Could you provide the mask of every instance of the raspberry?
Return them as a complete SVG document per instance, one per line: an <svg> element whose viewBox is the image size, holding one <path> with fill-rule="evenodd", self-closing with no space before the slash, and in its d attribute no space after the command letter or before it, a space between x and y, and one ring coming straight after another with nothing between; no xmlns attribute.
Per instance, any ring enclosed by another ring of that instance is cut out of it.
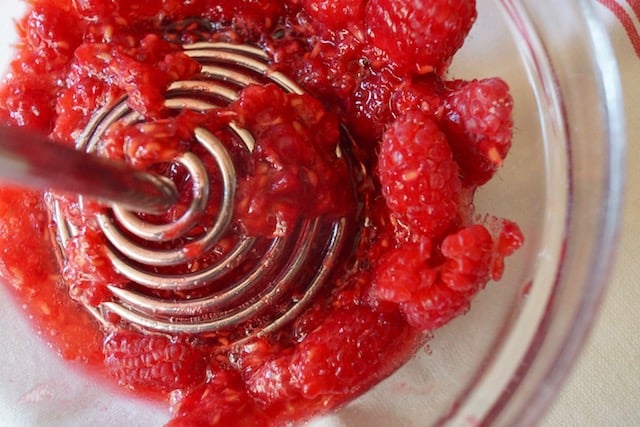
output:
<svg viewBox="0 0 640 427"><path fill-rule="evenodd" d="M246 383L248 389L255 398L264 403L269 403L278 401L284 399L291 399L299 396L299 390L293 380L289 369L291 361L291 355L284 355L262 365L247 378Z"/></svg>
<svg viewBox="0 0 640 427"><path fill-rule="evenodd" d="M468 311L470 304L468 298L462 294L454 291L441 282L436 282L434 285L421 289L414 294L411 300L400 304L400 308L407 321L410 325L420 330L434 330L444 325L454 318Z"/></svg>
<svg viewBox="0 0 640 427"><path fill-rule="evenodd" d="M397 119L385 133L380 148L378 173L387 205L397 218L408 225L420 235L433 238L442 235L456 221L461 188L461 184L458 175L458 168L444 134L440 130L434 120L427 113L415 111Z"/></svg>
<svg viewBox="0 0 640 427"><path fill-rule="evenodd" d="M400 116L410 111L418 110L430 113L436 120L440 120L443 114L443 95L444 89L442 79L432 73L427 75L416 75L406 79L397 89L391 97L390 103L394 115Z"/></svg>
<svg viewBox="0 0 640 427"><path fill-rule="evenodd" d="M300 217L309 218L325 214L336 216L343 214L353 207L353 195L344 183L349 181L346 163L335 154L339 136L339 124L337 116L326 111L320 102L307 95L286 94L274 85L250 86L242 91L237 102L230 107L237 112L240 123L248 129L255 138L256 145L249 161L251 166L250 174L239 182L236 209L240 221L249 235L282 236L293 230Z"/></svg>
<svg viewBox="0 0 640 427"><path fill-rule="evenodd" d="M350 25L357 25L363 21L365 0L302 0L302 4L304 9L313 19L327 28L333 30L340 30L346 28Z"/></svg>
<svg viewBox="0 0 640 427"><path fill-rule="evenodd" d="M378 143L379 139L383 133L385 125L392 120L392 112L389 107L391 97L400 82L388 69L383 69L377 72L372 72L361 79L350 98L350 103L348 107L348 115L349 127L359 142L372 146Z"/></svg>
<svg viewBox="0 0 640 427"><path fill-rule="evenodd" d="M113 269L104 267L111 265L106 253L103 234L93 228L85 227L84 233L71 237L65 247L65 256L67 261L63 269L63 275L65 282L68 286L71 297L80 302L96 306L100 303L110 299L111 295L106 286L108 284L112 285L125 283L126 279L116 273Z"/></svg>
<svg viewBox="0 0 640 427"><path fill-rule="evenodd" d="M208 383L201 385L190 392L172 408L173 418L165 427L192 427L196 426L209 427L224 427L228 426L247 427L258 427L270 425L268 418L248 394L240 377L236 372L225 370L218 367L213 377Z"/></svg>
<svg viewBox="0 0 640 427"><path fill-rule="evenodd" d="M329 314L328 309L323 303L317 302L304 311L292 321L291 329L293 341L302 341L307 335L320 326L322 322Z"/></svg>
<svg viewBox="0 0 640 427"><path fill-rule="evenodd" d="M116 44L84 44L77 48L73 55L82 74L89 77L94 77L106 82L116 85L127 92L129 96L127 102L129 106L147 117L159 118L164 107L164 90L173 81L190 77L200 71L201 65L180 51L173 45L163 40L159 36L151 34L142 38L137 47L126 47Z"/></svg>
<svg viewBox="0 0 640 427"><path fill-rule="evenodd" d="M113 0L30 0L29 16L21 22L17 58L0 92L0 120L49 132L53 125L55 139L71 144L96 111L127 93L127 102L152 123L140 121L112 126L96 148L99 152L171 178L183 197L163 215L140 214L154 225L179 220L192 199L192 182L185 167L167 161L182 151L207 152L193 140L193 127L201 126L216 134L231 155L238 179L233 225L215 247L190 264L162 267L160 273L181 275L219 262L244 234L278 236L295 229L301 218L341 216L352 210L354 218L346 218L345 264L336 265L311 308L275 333L242 345L233 340L260 319L215 337L150 335L103 326L76 302L97 304L110 296L106 285L128 285L105 257L103 237L91 219L99 207L96 201L78 205L62 199L61 207L80 234L69 241L63 285L49 242L49 219L41 195L0 191L0 235L7 243L0 252L0 275L10 280L33 315L65 357L84 361L111 375L124 386L173 401L171 427L290 425L339 406L392 372L424 342L422 331L437 328L468 309L472 295L490 279L502 275L503 259L522 244L522 235L516 225L502 219L460 229L472 223L474 184L482 180L473 168L492 170L506 156L506 124L507 100L498 84L442 80L447 66L475 21L475 0L148 0L144 2ZM200 76L200 64L182 52L180 45L203 40L248 43L261 47L270 58L270 71L282 71L300 83L311 96L288 94L274 85L249 85L232 106L208 112L178 112L166 107L164 93L171 82ZM211 178L210 201L200 223L173 241L152 243L150 249L176 248L187 242L186 253L195 254L199 245L188 243L204 232L208 218L218 213L221 196L219 169L211 155L200 157ZM237 269L219 281L186 294L158 293L163 298L181 297L196 300L251 272L269 239L260 239ZM249 130L255 140L255 150L247 150L242 141L222 129L231 120ZM353 162L338 149L341 121L354 130ZM371 174L377 161L379 183ZM324 239L317 239L312 247L320 249ZM358 176L350 181L349 168ZM119 321L112 313L106 321Z"/></svg>
<svg viewBox="0 0 640 427"><path fill-rule="evenodd" d="M375 280L373 285L376 297L382 300L399 303L409 301L418 290L432 286L436 279L437 274L435 270L429 267L428 262L431 250L431 242L427 240L419 243L405 243L398 248L390 251L383 255L377 266Z"/></svg>
<svg viewBox="0 0 640 427"><path fill-rule="evenodd" d="M311 333L295 349L289 369L293 379L298 385L304 397L310 399L323 395L348 395L360 391L365 384L373 381L386 361L385 356L399 335L402 320L392 315L376 313L366 306L352 306L338 309L329 315L323 324Z"/></svg>
<svg viewBox="0 0 640 427"><path fill-rule="evenodd" d="M99 17L113 15L117 6L110 2L101 0L72 0L72 5L78 14L79 15L88 20L98 20Z"/></svg>
<svg viewBox="0 0 640 427"><path fill-rule="evenodd" d="M259 338L247 344L235 349L229 357L235 367L240 373L245 382L248 392L261 403L268 404L286 398L291 398L299 395L296 385L291 380L291 376L288 369L291 357L292 347L285 347L272 340L268 340L264 338Z"/></svg>
<svg viewBox="0 0 640 427"><path fill-rule="evenodd" d="M489 279L493 250L493 240L489 232L483 225L472 225L446 237L443 241L441 247L442 254L447 258L442 267L441 276L442 282L452 290L472 294L484 286Z"/></svg>
<svg viewBox="0 0 640 427"><path fill-rule="evenodd" d="M63 359L94 363L102 361L102 332L98 329L94 318L78 311L78 304L67 296L66 289L61 285L59 277L59 268L50 238L49 214L46 209L42 194L11 187L0 187L0 241L2 245L0 252L0 281L7 291L12 290L21 298L22 304L30 308L29 318L37 327L39 335L52 342ZM24 242L37 242L28 246Z"/></svg>
<svg viewBox="0 0 640 427"><path fill-rule="evenodd" d="M475 0L370 0L366 5L365 23L370 43L384 52L395 65L404 73L417 72L424 73L446 66L453 55L462 45L476 18L476 9Z"/></svg>
<svg viewBox="0 0 640 427"><path fill-rule="evenodd" d="M373 286L375 297L383 301L398 303L401 311L408 324L419 330L433 330L445 324L455 317L468 310L470 294L463 294L453 289L440 278L439 274L443 266L433 266L429 265L430 257L430 245L410 242L386 253L381 259L376 270L375 280Z"/></svg>
<svg viewBox="0 0 640 427"><path fill-rule="evenodd" d="M463 182L468 185L481 185L487 182L501 165L511 145L513 123L512 118L513 101L509 93L509 87L504 81L498 78L483 79L466 82L454 82L455 89L447 96L445 103L445 116L442 122L443 128L449 139L456 160L460 166Z"/></svg>
<svg viewBox="0 0 640 427"><path fill-rule="evenodd" d="M504 258L513 254L517 249L521 247L524 242L524 237L518 225L511 221L504 219L495 219L489 224L494 236L494 257L492 261L491 272L491 278L496 281L500 279L504 271Z"/></svg>
<svg viewBox="0 0 640 427"><path fill-rule="evenodd" d="M77 18L65 10L59 7L46 4L38 4L33 7L30 13L26 18L23 24L26 31L26 40L34 51L42 50L42 53L49 58L56 57L51 63L62 64L69 60L73 53L73 49L82 41L82 35L78 30L78 26L74 25Z"/></svg>
<svg viewBox="0 0 640 427"><path fill-rule="evenodd" d="M349 398L365 390L373 384L392 373L406 359L409 349L413 350L423 342L420 334L406 324L397 309L386 313L377 311L367 306L352 306L334 308L325 321L293 348L293 353L286 352L262 366L247 379L247 386L252 395L275 417L274 426L283 424L280 420L292 421L305 419L316 413L333 409Z"/></svg>
<svg viewBox="0 0 640 427"><path fill-rule="evenodd" d="M155 390L162 392L169 392L176 389L185 389L204 381L206 374L206 356L190 337L176 337L172 338L162 335L144 335L140 333L127 331L119 331L111 334L105 338L103 349L105 357L105 365L113 377L117 379L121 385L134 389Z"/></svg>

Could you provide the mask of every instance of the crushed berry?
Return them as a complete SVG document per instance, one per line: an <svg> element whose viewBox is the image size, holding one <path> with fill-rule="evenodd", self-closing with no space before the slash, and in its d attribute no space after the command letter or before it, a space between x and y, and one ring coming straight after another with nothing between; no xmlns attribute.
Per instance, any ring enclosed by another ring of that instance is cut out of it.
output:
<svg viewBox="0 0 640 427"><path fill-rule="evenodd" d="M221 426L258 427L271 425L271 421L257 402L250 397L242 380L237 372L217 368L212 378L189 392L173 408L174 417L165 427Z"/></svg>
<svg viewBox="0 0 640 427"><path fill-rule="evenodd" d="M162 215L140 214L152 223L167 223L179 218L189 206L193 185L184 168L168 163L180 152L203 153L192 137L195 127L205 128L221 141L237 168L238 182L231 231L198 260L179 267L157 267L163 273L182 274L219 259L244 235L264 241L292 233L299 218L335 219L345 216L357 224L348 229L350 250L331 269L328 281L312 302L297 318L273 333L236 344L233 329L199 335L161 334L141 331L119 321L100 323L87 311L112 298L108 286L135 287L111 263L95 216L101 205L74 197L0 187L0 277L10 285L40 332L62 356L98 376L107 376L125 388L170 402L172 418L168 427L289 425L335 409L369 389L407 361L433 331L469 310L474 296L490 282L501 278L507 258L523 244L523 236L515 222L500 218L479 218L473 210L473 192L497 173L511 147L513 102L507 84L499 78L472 81L448 80L447 68L476 20L476 1L358 0L145 1L105 0L30 0L25 17L16 24L21 41L0 89L0 123L46 133L58 143L72 145L96 112L126 96L128 105L144 120L131 124L118 123L105 132L96 153L172 179L182 194L178 203ZM182 52L181 44L204 41L253 44L270 57L270 67L295 79L309 94L291 95L272 85L251 85L241 90L235 103L208 112L170 111L163 104L168 85L179 79L202 79L200 64ZM47 207L56 199L78 234L70 239L62 259L51 237L54 226ZM249 130L256 142L252 152L222 130L232 121ZM337 145L347 132L354 136L351 165ZM202 223L218 214L219 188L202 214ZM204 233L206 225L197 225L177 241L188 243ZM213 177L218 168L210 158L203 164Z"/></svg>

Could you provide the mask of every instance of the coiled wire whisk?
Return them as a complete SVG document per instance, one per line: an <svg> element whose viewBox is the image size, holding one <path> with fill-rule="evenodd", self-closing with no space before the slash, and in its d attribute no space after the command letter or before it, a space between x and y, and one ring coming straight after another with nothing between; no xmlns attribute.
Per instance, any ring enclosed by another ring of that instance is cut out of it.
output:
<svg viewBox="0 0 640 427"><path fill-rule="evenodd" d="M107 242L107 254L115 269L133 283L129 286L108 285L111 299L96 306L84 305L103 324L112 325L114 317L134 328L160 333L216 334L221 331L243 329L243 335L235 338L236 342L271 333L294 319L307 307L330 277L332 268L345 253L354 223L353 218L340 218L329 221L319 218L302 220L293 234L274 238L266 245L259 245L254 237L242 236L235 241L235 245L214 262L199 270L181 274L160 273L164 268L192 263L200 256L213 248L229 231L232 221L237 176L231 156L223 144L212 132L200 127L195 130L195 139L215 161L220 176L215 180L210 179L201 159L192 152L183 153L173 160L184 167L193 182L191 203L183 216L170 223L153 225L125 207L114 206L96 217ZM166 92L165 107L175 110L209 111L229 104L237 99L240 90L250 84L274 83L289 93L303 94L304 90L286 75L270 70L266 53L255 46L205 42L184 46L185 53L202 64L201 78L174 82ZM77 149L91 153L113 123L135 124L143 118L129 107L124 97L114 105L97 113L77 140ZM201 219L207 207L213 180L222 184L219 208L213 224L207 224L202 234L179 247L156 249L162 242L174 240L186 235ZM78 231L65 217L59 201L53 200L50 207L56 224L58 243L63 249ZM248 131L231 122L228 129L250 153L254 148L254 139ZM343 128L337 153L358 168L349 154L353 141ZM214 282L224 283L210 292L205 291ZM196 292L197 297L176 297ZM255 250L261 250L261 258L255 259Z"/></svg>

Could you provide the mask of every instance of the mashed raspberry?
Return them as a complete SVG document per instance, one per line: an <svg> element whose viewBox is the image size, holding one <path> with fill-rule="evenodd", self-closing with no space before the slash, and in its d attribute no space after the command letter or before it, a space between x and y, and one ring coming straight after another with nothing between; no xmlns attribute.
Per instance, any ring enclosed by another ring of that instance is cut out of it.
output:
<svg viewBox="0 0 640 427"><path fill-rule="evenodd" d="M100 208L67 195L59 200L79 232L68 245L64 262L58 263L47 202L52 196L10 187L0 188L0 275L11 285L42 333L65 358L90 367L127 388L173 403L170 426L283 425L336 409L382 380L410 358L428 333L467 311L475 294L502 274L505 259L523 243L518 226L505 219L474 221L472 193L495 174L510 149L512 100L506 83L498 78L467 82L447 79L446 69L476 20L475 2L392 0L273 0L233 1L31 0L26 16L17 24L21 43L0 90L0 123L46 133L58 143L72 144L97 110L127 96L127 105L145 119L142 124L110 128L99 148L99 154L171 177L188 194L189 185L182 169L158 166L178 153L194 150L193 129L200 126L214 133L232 121L252 130L257 148L247 157L225 141L238 166L240 180L235 202L233 240L245 235L265 240L292 232L298 218L334 218L348 215L359 220L350 239L352 248L334 266L328 283L301 315L274 333L233 345L234 329L205 335L157 334L127 327L126 323L101 324L86 310L112 298L107 286L129 285L104 253L104 239L93 217ZM309 94L292 96L271 85L246 87L230 107L214 112L171 112L164 108L164 94L171 82L199 76L200 64L183 53L182 44L202 41L246 43L260 47L270 56L270 66L299 82ZM347 184L353 171L336 152L343 126L355 137L354 157L365 172L354 194ZM157 221L169 221L180 216L189 200L182 200ZM213 203L204 215L214 216L217 207Z"/></svg>

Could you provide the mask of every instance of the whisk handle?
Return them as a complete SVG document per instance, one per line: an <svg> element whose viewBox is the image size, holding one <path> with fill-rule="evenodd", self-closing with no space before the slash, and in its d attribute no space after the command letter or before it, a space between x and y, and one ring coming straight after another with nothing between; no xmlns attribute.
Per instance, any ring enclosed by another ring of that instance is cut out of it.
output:
<svg viewBox="0 0 640 427"><path fill-rule="evenodd" d="M0 181L7 181L17 185L42 190L53 190L83 195L107 204L116 204L138 212L161 213L177 202L178 194L172 182L167 178L137 170L124 163L106 159L82 152L69 147L53 143L44 136L22 129L0 126Z"/></svg>

